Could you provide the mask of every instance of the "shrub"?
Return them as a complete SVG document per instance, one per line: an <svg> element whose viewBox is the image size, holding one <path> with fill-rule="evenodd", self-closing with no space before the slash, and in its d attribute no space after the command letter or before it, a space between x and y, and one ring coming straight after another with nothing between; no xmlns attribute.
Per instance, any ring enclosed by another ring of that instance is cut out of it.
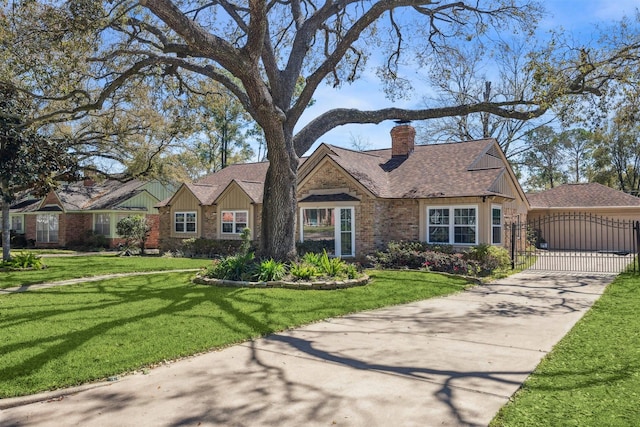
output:
<svg viewBox="0 0 640 427"><path fill-rule="evenodd" d="M302 258L302 262L311 265L318 267L320 267L321 259L321 254L312 252L306 252Z"/></svg>
<svg viewBox="0 0 640 427"><path fill-rule="evenodd" d="M10 233L10 243L12 248L27 248L28 244L25 234L17 233L13 230L11 230Z"/></svg>
<svg viewBox="0 0 640 427"><path fill-rule="evenodd" d="M303 256L309 253L319 254L326 250L332 250L335 246L335 239L327 239L325 240L309 240L302 242L297 242L296 245L299 256Z"/></svg>
<svg viewBox="0 0 640 427"><path fill-rule="evenodd" d="M417 242L390 242L385 251L378 251L366 258L378 268L404 268L415 269L422 268L431 271L470 275L489 274L497 269L506 269L510 264L510 258L506 249L500 247L488 245L480 245L470 249L463 254L455 252L451 245L434 245Z"/></svg>
<svg viewBox="0 0 640 427"><path fill-rule="evenodd" d="M31 252L20 252L12 257L9 261L2 262L2 267L13 269L41 269L45 267L42 261L41 257L37 256Z"/></svg>
<svg viewBox="0 0 640 427"><path fill-rule="evenodd" d="M496 270L505 270L509 268L511 261L508 251L505 248L484 244L469 249L465 254L465 259L477 262L479 269L479 274L483 275L487 275Z"/></svg>
<svg viewBox="0 0 640 427"><path fill-rule="evenodd" d="M322 254L319 258L319 266L322 273L330 277L339 277L343 272L345 263L342 259L338 258L331 258L330 259L325 249Z"/></svg>
<svg viewBox="0 0 640 427"><path fill-rule="evenodd" d="M270 259L257 262L253 252L249 251L213 261L211 265L204 273L205 277L227 280L242 281L256 280L261 281L273 281L288 278L294 280L310 280L317 277L356 279L361 273L356 266L347 263L339 258L331 258L324 250L322 254L306 253L301 262L287 264Z"/></svg>
<svg viewBox="0 0 640 427"><path fill-rule="evenodd" d="M285 277L286 273L287 273L285 264L281 262L276 261L272 259L264 260L260 263L258 275L257 279L260 281L269 281L280 280Z"/></svg>
<svg viewBox="0 0 640 427"><path fill-rule="evenodd" d="M128 216L118 221L116 225L116 231L119 236L124 238L126 242L126 250L128 250L132 247L139 247L142 254L144 254L147 239L151 230L151 226L146 217L137 215L131 215L133 216Z"/></svg>
<svg viewBox="0 0 640 427"><path fill-rule="evenodd" d="M182 244L180 248L175 248L175 252L181 252L186 257L204 257L209 258L222 257L238 253L242 242L238 240L218 240L202 238L191 238L183 240Z"/></svg>
<svg viewBox="0 0 640 427"><path fill-rule="evenodd" d="M389 242L385 251L378 251L374 254L367 257L369 261L379 268L401 268L418 269L422 267L426 260L424 256L426 249L425 244L418 242Z"/></svg>
<svg viewBox="0 0 640 427"><path fill-rule="evenodd" d="M87 230L81 238L77 240L68 243L67 247L73 249L77 250L90 251L96 251L105 249L109 248L109 242L106 236L94 232L94 230Z"/></svg>
<svg viewBox="0 0 640 427"><path fill-rule="evenodd" d="M251 230L248 228L244 228L241 233L240 235L241 243L239 250L240 254L244 255L248 254L251 249Z"/></svg>
<svg viewBox="0 0 640 427"><path fill-rule="evenodd" d="M343 272L346 276L349 279L353 279L357 278L360 274L360 272L357 266L353 264L349 264L345 263Z"/></svg>
<svg viewBox="0 0 640 427"><path fill-rule="evenodd" d="M290 267L289 271L291 275L294 280L310 280L315 277L320 276L320 273L317 267L313 265L302 263L293 263Z"/></svg>
<svg viewBox="0 0 640 427"><path fill-rule="evenodd" d="M478 272L477 263L465 260L462 254L450 254L432 251L424 252L425 263L424 261L423 268L429 271L444 272L453 274L474 275Z"/></svg>
<svg viewBox="0 0 640 427"><path fill-rule="evenodd" d="M254 261L254 252L250 252L244 255L240 254L226 257L220 260L214 260L211 266L205 271L205 276L208 277L226 280L243 281L251 280L256 268Z"/></svg>

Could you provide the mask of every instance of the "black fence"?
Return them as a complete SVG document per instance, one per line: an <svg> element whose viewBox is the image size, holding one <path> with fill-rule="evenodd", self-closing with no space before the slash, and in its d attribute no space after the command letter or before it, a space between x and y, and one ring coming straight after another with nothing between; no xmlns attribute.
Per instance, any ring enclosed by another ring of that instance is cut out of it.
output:
<svg viewBox="0 0 640 427"><path fill-rule="evenodd" d="M549 271L569 271L615 273L630 269L636 272L640 271L637 264L640 222L633 220L611 219L591 214L577 213L560 213L542 217L532 218L525 223L515 222L506 225L506 241L510 247L513 268Z"/></svg>

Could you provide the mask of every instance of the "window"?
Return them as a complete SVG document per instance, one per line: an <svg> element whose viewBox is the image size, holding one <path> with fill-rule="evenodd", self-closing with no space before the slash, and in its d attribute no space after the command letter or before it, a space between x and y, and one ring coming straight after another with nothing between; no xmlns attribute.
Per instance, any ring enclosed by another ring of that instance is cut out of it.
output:
<svg viewBox="0 0 640 427"><path fill-rule="evenodd" d="M99 214L94 214L95 224L94 230L96 234L100 234L106 236L110 236L110 214L104 213Z"/></svg>
<svg viewBox="0 0 640 427"><path fill-rule="evenodd" d="M46 243L57 242L58 240L58 231L59 227L58 216L57 214L38 214L36 221L36 242Z"/></svg>
<svg viewBox="0 0 640 427"><path fill-rule="evenodd" d="M175 215L174 230L178 233L195 233L197 229L196 228L196 212L176 212Z"/></svg>
<svg viewBox="0 0 640 427"><path fill-rule="evenodd" d="M11 216L11 230L15 231L16 232L22 233L24 229L23 228L23 216L21 215L13 215L15 216Z"/></svg>
<svg viewBox="0 0 640 427"><path fill-rule="evenodd" d="M491 210L492 214L491 219L491 244L498 245L502 244L502 208L499 206L493 205Z"/></svg>
<svg viewBox="0 0 640 427"><path fill-rule="evenodd" d="M427 208L428 223L427 228L427 243L434 243L472 245L477 244L477 208L474 206L459 206L455 207L447 207Z"/></svg>
<svg viewBox="0 0 640 427"><path fill-rule="evenodd" d="M301 241L311 241L318 242L318 246L326 249L328 254L339 257L344 257L355 256L355 242L354 207L323 207L321 208L303 208L300 212L301 236Z"/></svg>
<svg viewBox="0 0 640 427"><path fill-rule="evenodd" d="M248 221L248 211L222 211L222 225L221 229L223 234L240 234L244 228L246 228L249 226Z"/></svg>

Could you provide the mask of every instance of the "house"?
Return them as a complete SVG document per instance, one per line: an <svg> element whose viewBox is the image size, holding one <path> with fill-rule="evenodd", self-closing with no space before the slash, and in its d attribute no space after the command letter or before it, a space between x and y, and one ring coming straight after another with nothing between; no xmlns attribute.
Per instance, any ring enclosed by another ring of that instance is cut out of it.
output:
<svg viewBox="0 0 640 427"><path fill-rule="evenodd" d="M395 240L415 240L466 247L483 243L503 245L505 218L527 217L528 201L497 142L493 138L449 144L415 145L415 130L411 125L402 123L391 130L391 148L359 152L322 143L310 156L301 159L298 174L298 210L297 237L300 242L321 243L336 257L362 257ZM160 204L160 249L173 247L182 240L193 237L212 239L238 239L240 231L248 226L257 240L260 236L263 190L268 163L235 164L191 184L183 184L172 197Z"/></svg>
<svg viewBox="0 0 640 427"><path fill-rule="evenodd" d="M544 246L549 249L591 251L630 251L636 249L636 239L633 233L633 223L640 219L640 198L597 183L579 183L575 184L566 184L536 193L526 194L531 205L528 215L529 227L537 233L544 242Z"/></svg>
<svg viewBox="0 0 640 427"><path fill-rule="evenodd" d="M26 195L15 202L10 208L11 226L13 234L22 234L26 240L31 242L37 247L58 247L81 246L89 234L103 235L110 246L115 246L119 241L116 231L116 223L124 217L131 215L145 215L150 222L152 228L146 247L158 248L158 212L155 206L158 202L170 196L173 192L172 186L163 184L157 181L145 182L137 179L126 182L115 180L96 181L88 177L84 181L64 184L57 189L51 191L43 198L36 198Z"/></svg>

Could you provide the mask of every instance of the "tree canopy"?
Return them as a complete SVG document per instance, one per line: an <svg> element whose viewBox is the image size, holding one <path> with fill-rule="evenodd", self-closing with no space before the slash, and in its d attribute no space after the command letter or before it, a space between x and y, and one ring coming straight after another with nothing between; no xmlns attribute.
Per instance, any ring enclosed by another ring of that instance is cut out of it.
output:
<svg viewBox="0 0 640 427"><path fill-rule="evenodd" d="M0 205L2 209L2 236L3 260L7 261L10 257L10 222L9 218L10 206L20 192L36 190L42 196L56 185L56 179L63 177L69 179L75 172L75 161L68 153L68 141L62 140L57 140L53 137L40 134L27 127L25 123L29 112L28 103L14 88L0 83Z"/></svg>

